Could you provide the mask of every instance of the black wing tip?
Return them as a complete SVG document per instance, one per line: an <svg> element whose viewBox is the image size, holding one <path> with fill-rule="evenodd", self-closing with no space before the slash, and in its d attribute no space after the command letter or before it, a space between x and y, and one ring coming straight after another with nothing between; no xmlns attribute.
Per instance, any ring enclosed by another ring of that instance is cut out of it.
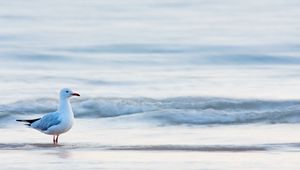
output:
<svg viewBox="0 0 300 170"><path fill-rule="evenodd" d="M38 118L36 119L23 120L17 119L16 121L20 122L24 122L29 123L25 125L30 125L34 122L39 120L42 118Z"/></svg>
<svg viewBox="0 0 300 170"><path fill-rule="evenodd" d="M20 122L27 122L23 125L31 126L31 122L30 124L27 120L20 120L18 119L15 121Z"/></svg>

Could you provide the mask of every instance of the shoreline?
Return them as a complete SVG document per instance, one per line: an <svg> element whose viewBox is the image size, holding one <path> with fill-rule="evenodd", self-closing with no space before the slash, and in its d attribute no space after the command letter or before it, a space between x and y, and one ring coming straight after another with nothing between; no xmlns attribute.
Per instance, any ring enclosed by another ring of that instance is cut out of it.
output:
<svg viewBox="0 0 300 170"><path fill-rule="evenodd" d="M299 162L300 142L300 138L296 130L300 125L296 124L259 124L212 126L165 126L161 127L137 125L128 123L121 126L113 126L117 123L105 120L95 119L77 119L74 128L69 132L62 136L61 141L58 145L51 144L51 136L42 134L32 129L26 128L22 125L18 124L11 124L5 128L0 128L0 132L3 136L0 139L0 156L1 164L3 169L21 170L30 170L41 169L45 170L62 169L103 169L105 170L114 169L118 170L131 169L147 170L152 169L192 170L205 169L242 169L246 170L261 169L267 169L280 170L282 169L297 170ZM273 162L279 162L276 166Z"/></svg>

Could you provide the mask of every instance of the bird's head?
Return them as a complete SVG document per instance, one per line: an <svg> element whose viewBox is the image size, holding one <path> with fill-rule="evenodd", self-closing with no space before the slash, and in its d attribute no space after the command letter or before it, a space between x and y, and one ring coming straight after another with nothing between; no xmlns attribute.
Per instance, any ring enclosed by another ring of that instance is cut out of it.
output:
<svg viewBox="0 0 300 170"><path fill-rule="evenodd" d="M60 94L60 98L69 98L73 96L80 96L80 94L73 92L71 89L67 88L63 88L62 90L61 88Z"/></svg>

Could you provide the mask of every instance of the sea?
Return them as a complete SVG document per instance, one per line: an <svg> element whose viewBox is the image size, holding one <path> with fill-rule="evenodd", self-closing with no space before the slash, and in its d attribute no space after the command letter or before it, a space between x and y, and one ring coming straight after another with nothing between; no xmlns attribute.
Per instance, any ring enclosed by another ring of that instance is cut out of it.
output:
<svg viewBox="0 0 300 170"><path fill-rule="evenodd" d="M12 0L0 2L0 161L1 167L5 169L171 169L203 169L207 170L232 169L252 170L257 169L299 169L300 149L300 94L300 9L300 0L255 0L251 1L235 0L114 0L107 1L101 0ZM74 127L71 131L61 136L59 145L52 145L52 137L42 134L19 123L14 120L36 118L57 109L59 89L68 87L81 94L78 98L72 97L71 101L76 120Z"/></svg>

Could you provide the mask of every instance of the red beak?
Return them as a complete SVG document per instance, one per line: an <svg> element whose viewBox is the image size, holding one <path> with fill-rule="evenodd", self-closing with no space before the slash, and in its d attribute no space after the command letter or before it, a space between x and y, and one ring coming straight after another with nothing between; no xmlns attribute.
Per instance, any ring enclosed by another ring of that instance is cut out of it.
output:
<svg viewBox="0 0 300 170"><path fill-rule="evenodd" d="M76 93L72 93L72 96L80 96L80 94Z"/></svg>

